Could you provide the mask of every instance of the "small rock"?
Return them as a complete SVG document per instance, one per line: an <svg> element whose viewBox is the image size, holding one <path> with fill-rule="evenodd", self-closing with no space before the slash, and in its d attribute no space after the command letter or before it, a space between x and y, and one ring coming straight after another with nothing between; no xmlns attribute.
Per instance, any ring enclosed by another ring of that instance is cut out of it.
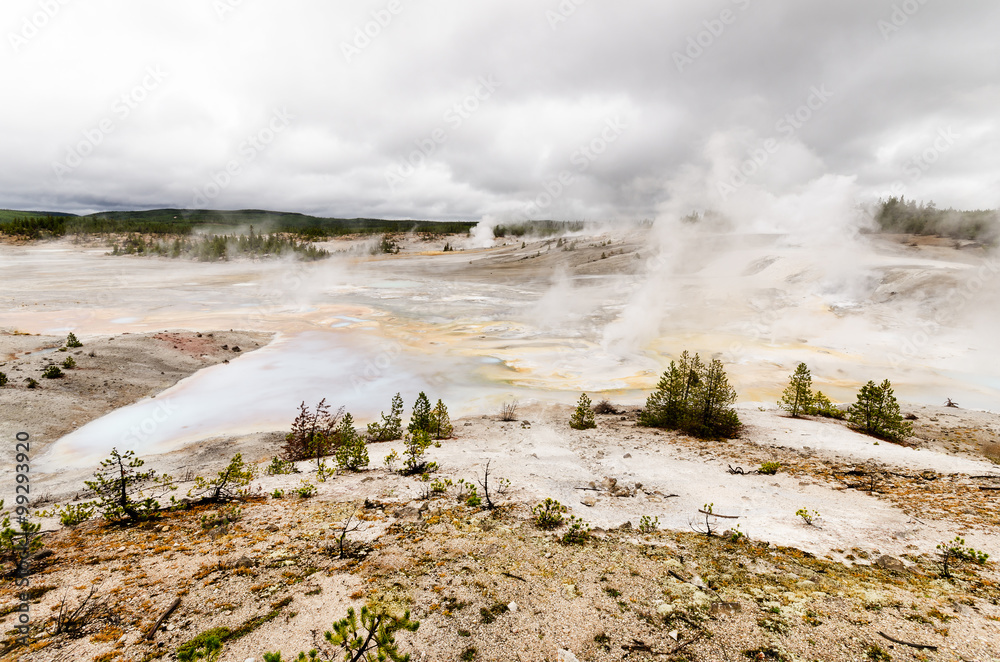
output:
<svg viewBox="0 0 1000 662"><path fill-rule="evenodd" d="M245 555L243 555L234 563L234 567L239 568L248 568L254 566L254 561Z"/></svg>
<svg viewBox="0 0 1000 662"><path fill-rule="evenodd" d="M669 636L675 641L677 641L679 637L679 630L675 629L668 633L668 637Z"/></svg>
<svg viewBox="0 0 1000 662"><path fill-rule="evenodd" d="M176 628L175 627L173 624L169 624L166 626L166 630L168 631L172 631Z"/></svg>
<svg viewBox="0 0 1000 662"><path fill-rule="evenodd" d="M670 603L663 603L657 607L657 614L662 617L666 618L672 615L674 611L674 606Z"/></svg>
<svg viewBox="0 0 1000 662"><path fill-rule="evenodd" d="M742 612L742 608L739 602L714 602L711 604L710 613L713 615L723 614L724 615L730 615Z"/></svg>
<svg viewBox="0 0 1000 662"><path fill-rule="evenodd" d="M591 507L595 506L597 503L597 499L591 496L587 496L582 499L581 503L586 506Z"/></svg>
<svg viewBox="0 0 1000 662"><path fill-rule="evenodd" d="M221 348L224 350L228 350L229 349L228 344L223 344Z"/></svg>
<svg viewBox="0 0 1000 662"><path fill-rule="evenodd" d="M508 605L508 609L510 613L515 613L518 609L518 605L516 602L512 602Z"/></svg>
<svg viewBox="0 0 1000 662"><path fill-rule="evenodd" d="M557 662L579 662L579 660L573 653L568 650L562 649L558 649Z"/></svg>
<svg viewBox="0 0 1000 662"><path fill-rule="evenodd" d="M267 531L272 532L276 532L280 530L278 526L272 523L267 525L263 528Z"/></svg>
<svg viewBox="0 0 1000 662"><path fill-rule="evenodd" d="M232 349L232 351L238 353L242 351L240 347L238 346L234 346Z"/></svg>
<svg viewBox="0 0 1000 662"><path fill-rule="evenodd" d="M392 514L398 519L419 519L420 514L417 508L408 506L397 510Z"/></svg>
<svg viewBox="0 0 1000 662"><path fill-rule="evenodd" d="M626 522L619 526L618 529L622 531L625 531L632 530L633 527L631 522L630 521L626 521Z"/></svg>
<svg viewBox="0 0 1000 662"><path fill-rule="evenodd" d="M878 558L875 563L881 568L895 572L902 572L906 571L906 566L901 560L887 555L883 555Z"/></svg>
<svg viewBox="0 0 1000 662"><path fill-rule="evenodd" d="M632 456L630 453L626 453L623 457L626 459L632 458Z"/></svg>
<svg viewBox="0 0 1000 662"><path fill-rule="evenodd" d="M471 422L465 422L464 425L465 427L469 427L473 425L473 423Z"/></svg>
<svg viewBox="0 0 1000 662"><path fill-rule="evenodd" d="M124 552L126 549L126 547L124 546L120 546L122 547L118 548L117 552L120 553Z"/></svg>

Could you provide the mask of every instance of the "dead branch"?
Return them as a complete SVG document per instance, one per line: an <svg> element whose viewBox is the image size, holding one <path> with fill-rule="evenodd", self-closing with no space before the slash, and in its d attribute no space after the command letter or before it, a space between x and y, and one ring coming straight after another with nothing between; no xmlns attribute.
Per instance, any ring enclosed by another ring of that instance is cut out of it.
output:
<svg viewBox="0 0 1000 662"><path fill-rule="evenodd" d="M513 574L508 572L502 572L501 574L510 578L521 581L527 583L528 579L527 581L525 578Z"/></svg>
<svg viewBox="0 0 1000 662"><path fill-rule="evenodd" d="M174 612L181 603L181 598L177 597L168 608L156 621L150 629L145 633L144 638L150 640L154 638L155 634L164 621Z"/></svg>
<svg viewBox="0 0 1000 662"><path fill-rule="evenodd" d="M698 512L702 514L724 519L737 519L741 516L729 516L721 515L711 512L706 511L699 509Z"/></svg>
<svg viewBox="0 0 1000 662"><path fill-rule="evenodd" d="M879 630L878 634L884 638L894 643L919 649L923 649L935 651L938 650L938 646L930 645L918 644L897 639L890 636Z"/></svg>

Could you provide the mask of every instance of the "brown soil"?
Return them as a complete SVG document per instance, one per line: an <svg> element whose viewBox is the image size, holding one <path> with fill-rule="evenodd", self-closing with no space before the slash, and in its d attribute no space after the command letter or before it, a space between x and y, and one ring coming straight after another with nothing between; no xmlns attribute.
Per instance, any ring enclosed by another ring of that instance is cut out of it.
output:
<svg viewBox="0 0 1000 662"><path fill-rule="evenodd" d="M233 348L250 351L267 343L272 335L258 332L220 331L203 333L169 332L108 336L80 337L83 347L60 351L66 341L64 337L25 335L10 331L0 331L0 371L7 374L10 383L0 389L0 403L3 413L0 423L0 438L13 439L18 432L27 431L36 445L32 452L39 453L58 438L111 411L158 393L203 368L227 361L239 355ZM56 379L42 378L42 372L49 365L60 365L68 357L72 357L77 367L63 370L64 376ZM38 388L28 388L28 377L38 381Z"/></svg>

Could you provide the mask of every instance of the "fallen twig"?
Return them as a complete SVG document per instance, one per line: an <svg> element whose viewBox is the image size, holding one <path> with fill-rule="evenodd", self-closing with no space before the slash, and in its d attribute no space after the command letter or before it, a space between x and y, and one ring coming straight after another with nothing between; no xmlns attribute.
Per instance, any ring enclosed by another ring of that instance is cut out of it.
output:
<svg viewBox="0 0 1000 662"><path fill-rule="evenodd" d="M152 640L160 626L177 608L181 602L181 597L176 597L167 610L161 615L150 629L146 633L144 638Z"/></svg>
<svg viewBox="0 0 1000 662"><path fill-rule="evenodd" d="M602 491L602 488L586 487L575 487L574 489L578 490L595 491Z"/></svg>
<svg viewBox="0 0 1000 662"><path fill-rule="evenodd" d="M985 491L1000 491L1000 486L979 486L979 489Z"/></svg>
<svg viewBox="0 0 1000 662"><path fill-rule="evenodd" d="M881 631L877 633L884 638L894 643L920 649L925 649L934 651L938 650L938 646L930 645L918 644L897 639L890 636Z"/></svg>
<svg viewBox="0 0 1000 662"><path fill-rule="evenodd" d="M733 475L751 475L758 474L760 471L746 471L741 467L737 466L735 468L728 464L728 472Z"/></svg>
<svg viewBox="0 0 1000 662"><path fill-rule="evenodd" d="M669 651L658 651L654 649L649 645L640 640L633 638L633 643L630 645L622 645L622 649L627 652L646 652L653 655L662 656L673 655L694 643L704 637L706 633L702 632L688 640L679 644Z"/></svg>
<svg viewBox="0 0 1000 662"><path fill-rule="evenodd" d="M699 513L725 519L736 519L741 516L731 516L721 515L711 512L706 511L699 509L698 511Z"/></svg>
<svg viewBox="0 0 1000 662"><path fill-rule="evenodd" d="M525 578L506 572L502 572L501 574L510 578L518 580L527 583L527 581Z"/></svg>

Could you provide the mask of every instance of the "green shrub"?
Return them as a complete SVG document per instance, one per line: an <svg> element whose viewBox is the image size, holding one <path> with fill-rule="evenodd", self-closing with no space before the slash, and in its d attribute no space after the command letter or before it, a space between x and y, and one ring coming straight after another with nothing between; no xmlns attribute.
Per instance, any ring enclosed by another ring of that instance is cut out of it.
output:
<svg viewBox="0 0 1000 662"><path fill-rule="evenodd" d="M300 473L294 462L288 460L284 460L278 456L274 456L265 471L266 475L284 475L296 473Z"/></svg>
<svg viewBox="0 0 1000 662"><path fill-rule="evenodd" d="M391 472L395 472L395 467L396 463L400 460L400 455L394 448L389 454L385 456L384 463L387 469Z"/></svg>
<svg viewBox="0 0 1000 662"><path fill-rule="evenodd" d="M8 378L6 374L2 372L0 372L0 387L6 386L5 385L9 382Z"/></svg>
<svg viewBox="0 0 1000 662"><path fill-rule="evenodd" d="M62 525L67 526L74 526L83 522L93 517L96 509L95 503L89 501L78 504L69 504L65 506L56 508L55 513L59 518Z"/></svg>
<svg viewBox="0 0 1000 662"><path fill-rule="evenodd" d="M590 538L590 525L585 523L581 519L571 515L567 521L569 525L568 529L561 539L564 544L583 544Z"/></svg>
<svg viewBox="0 0 1000 662"><path fill-rule="evenodd" d="M70 332L67 337L65 344L66 348L76 348L83 347L83 345L77 338L73 332Z"/></svg>
<svg viewBox="0 0 1000 662"><path fill-rule="evenodd" d="M200 524L202 529L210 529L219 527L226 528L230 524L242 520L242 509L234 504L220 508L218 511L204 514L200 516Z"/></svg>
<svg viewBox="0 0 1000 662"><path fill-rule="evenodd" d="M772 461L768 461L761 464L757 471L760 474L769 475L773 475L777 473L781 466L781 462Z"/></svg>
<svg viewBox="0 0 1000 662"><path fill-rule="evenodd" d="M76 367L76 363L73 357L69 356L64 359L62 363L62 367L66 369L72 369Z"/></svg>
<svg viewBox="0 0 1000 662"><path fill-rule="evenodd" d="M251 495L250 485L256 477L256 466L244 463L241 453L237 453L226 468L219 472L216 478L209 480L199 476L195 480L195 486L188 491L189 497L209 502L222 502L248 499Z"/></svg>
<svg viewBox="0 0 1000 662"><path fill-rule="evenodd" d="M64 376L64 374L58 366L54 365L48 365L42 373L42 378L53 379L60 378Z"/></svg>
<svg viewBox="0 0 1000 662"><path fill-rule="evenodd" d="M315 495L317 490L314 484L303 481L303 484L295 490L300 498L309 498Z"/></svg>
<svg viewBox="0 0 1000 662"><path fill-rule="evenodd" d="M951 542L938 544L936 547L938 551L938 559L942 569L941 575L945 578L951 578L951 569L966 563L971 563L977 565L983 565L987 563L990 554L968 547L962 537L956 537Z"/></svg>
<svg viewBox="0 0 1000 662"><path fill-rule="evenodd" d="M23 559L41 549L43 545L41 538L36 537L42 526L38 523L31 523L26 516L26 510L23 505L18 507L17 529L11 527L11 519L10 514L5 514L0 525L0 563L9 563L19 564ZM0 499L0 508L3 508L4 501Z"/></svg>
<svg viewBox="0 0 1000 662"><path fill-rule="evenodd" d="M271 493L271 497L274 499L279 499L284 497L284 491L280 489L276 489Z"/></svg>
<svg viewBox="0 0 1000 662"><path fill-rule="evenodd" d="M433 442L428 431L424 430L417 430L404 436L404 442L405 446L404 455L404 472L408 475L423 473L433 470L436 466L425 459L426 450L433 444Z"/></svg>
<svg viewBox="0 0 1000 662"><path fill-rule="evenodd" d="M338 649L333 653L326 652L323 659L341 659L349 661L358 661L391 660L395 662L408 662L410 655L401 655L395 640L395 634L400 631L416 632L420 622L411 620L408 610L402 617L395 616L382 609L370 610L367 606L362 608L359 619L353 607L349 608L347 617L333 624L333 630L324 632L324 640ZM265 652L263 656L264 662L284 662L280 652ZM300 652L296 660L301 661L321 659L318 651L312 650L307 657L305 652Z"/></svg>
<svg viewBox="0 0 1000 662"><path fill-rule="evenodd" d="M214 662L219 659L222 651L222 640L229 631L223 628L216 628L200 634L190 641L180 646L177 651L177 662L195 662L199 660L206 660L206 662Z"/></svg>
<svg viewBox="0 0 1000 662"><path fill-rule="evenodd" d="M892 659L889 653L877 645L873 644L868 646L866 653L866 658L872 662L891 662Z"/></svg>
<svg viewBox="0 0 1000 662"><path fill-rule="evenodd" d="M536 525L540 528L545 529L553 529L558 528L563 525L564 521L563 514L567 512L567 508L557 501L551 498L546 498L544 502L538 504L532 510Z"/></svg>
<svg viewBox="0 0 1000 662"><path fill-rule="evenodd" d="M658 517L651 518L645 515L640 518L639 531L644 534L648 534L657 531L659 524Z"/></svg>
<svg viewBox="0 0 1000 662"><path fill-rule="evenodd" d="M578 401L577 407L572 416L570 422L570 427L577 430L591 429L596 427L595 419L591 401L584 392L580 397Z"/></svg>
<svg viewBox="0 0 1000 662"><path fill-rule="evenodd" d="M26 381L27 381L27 388L31 389L35 389L39 387L39 383L38 381L34 379L29 377Z"/></svg>
<svg viewBox="0 0 1000 662"><path fill-rule="evenodd" d="M820 514L816 511L811 511L806 508L801 508L794 513L801 518L804 522L809 525L814 525L814 521L820 517Z"/></svg>
<svg viewBox="0 0 1000 662"><path fill-rule="evenodd" d="M813 404L809 414L841 420L847 418L847 412L839 408L832 403L827 396L820 391L817 391L813 399Z"/></svg>

